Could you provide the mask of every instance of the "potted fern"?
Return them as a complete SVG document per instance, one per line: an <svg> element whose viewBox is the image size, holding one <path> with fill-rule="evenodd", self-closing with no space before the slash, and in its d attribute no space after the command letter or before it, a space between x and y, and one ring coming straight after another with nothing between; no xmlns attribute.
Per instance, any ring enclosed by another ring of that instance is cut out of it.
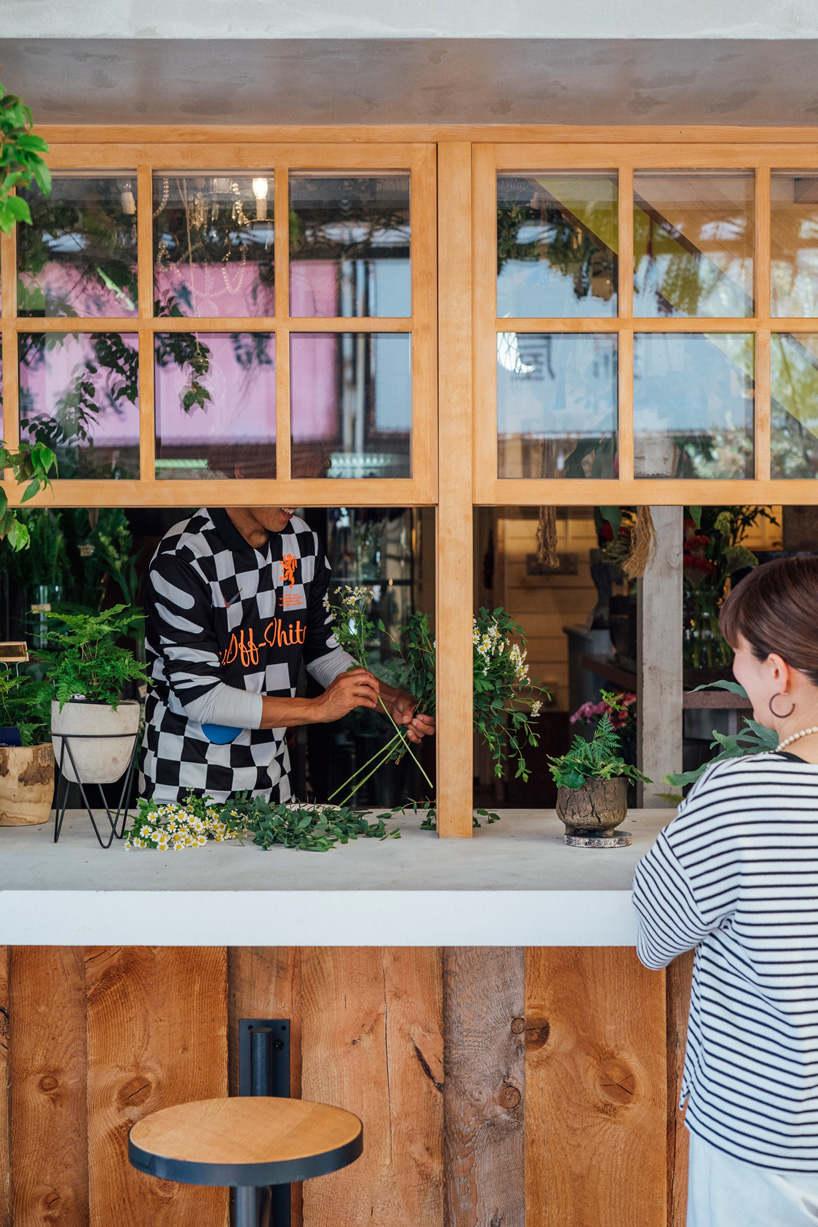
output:
<svg viewBox="0 0 818 1227"><path fill-rule="evenodd" d="M130 649L118 643L142 620L142 614L123 604L100 613L63 614L49 613L47 617L59 623L48 632L49 649L45 654L49 667L48 679L52 689L51 730L55 757L65 777L72 782L107 784L119 780L129 766L139 728L140 706L138 701L123 696L133 682L147 680L147 676Z"/></svg>
<svg viewBox="0 0 818 1227"><path fill-rule="evenodd" d="M6 666L0 669L0 826L17 826L43 824L49 819L54 788L54 756L49 737L49 703L45 685L35 681L27 674L18 675Z"/></svg>
<svg viewBox="0 0 818 1227"><path fill-rule="evenodd" d="M558 787L557 814L566 827L565 842L572 846L603 847L628 846L631 842L630 833L615 831L627 814L627 792L629 782L651 782L644 774L623 759L619 734L610 715L623 711L625 707L622 696L603 690L602 696L607 709L600 717L590 742L577 734L568 752L560 756L549 756L549 769Z"/></svg>

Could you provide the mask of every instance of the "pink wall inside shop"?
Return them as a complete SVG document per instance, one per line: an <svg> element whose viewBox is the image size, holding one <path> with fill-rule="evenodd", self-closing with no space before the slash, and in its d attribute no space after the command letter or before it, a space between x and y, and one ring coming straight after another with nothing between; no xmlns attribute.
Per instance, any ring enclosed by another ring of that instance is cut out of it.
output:
<svg viewBox="0 0 818 1227"><path fill-rule="evenodd" d="M195 408L185 414L180 400L190 381L190 370L169 365L156 370L157 432L164 446L177 447L210 440L245 442L272 440L275 436L275 365L244 368L236 362L228 335L199 335L212 349L211 370L201 381L212 395L206 409ZM294 438L304 441L334 437L338 416L335 374L335 337L313 335L310 346L294 349L301 362L293 372L292 414ZM259 285L252 264L242 270L232 262L227 274L232 293L227 289L221 269L194 268L192 281L197 315L254 317L273 306L264 299L254 303L253 287ZM34 412L51 414L80 366L92 355L87 335L81 335L47 352L44 364L35 371L21 370L21 381L32 391ZM292 265L292 315L330 314L335 310L336 268L332 261L303 261ZM138 444L138 407L120 399L117 411L105 405L93 432L97 446L116 447ZM91 302L75 302L75 308L98 317L101 303L111 316L130 317L113 293L104 289ZM40 279L54 295L70 290L71 275L62 265L51 264L44 269ZM178 270L160 271L157 280L158 298L174 292L181 280ZM108 390L116 381L101 372L92 377ZM66 328L81 329L82 319L66 319ZM268 353L274 358L274 340L271 334Z"/></svg>

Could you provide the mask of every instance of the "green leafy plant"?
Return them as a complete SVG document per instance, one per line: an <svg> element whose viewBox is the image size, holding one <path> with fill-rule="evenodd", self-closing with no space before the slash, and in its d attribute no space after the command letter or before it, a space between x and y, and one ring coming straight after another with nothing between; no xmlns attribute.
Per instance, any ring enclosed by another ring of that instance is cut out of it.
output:
<svg viewBox="0 0 818 1227"><path fill-rule="evenodd" d="M607 710L601 715L590 742L577 735L568 751L562 756L549 756L549 769L557 786L577 790L592 779L608 779L624 777L633 782L651 782L644 774L621 757L620 737L609 714ZM602 697L607 707L614 713L624 711L622 696L612 692L602 691Z"/></svg>
<svg viewBox="0 0 818 1227"><path fill-rule="evenodd" d="M696 782L713 763L760 753L773 751L777 748L779 736L776 730L768 728L745 716L743 720L743 728L734 734L722 734L714 729L710 748L718 751L713 758L694 770L681 773L669 773L663 777L664 782L674 788L683 788ZM717 688L747 698L746 690L737 683L721 679L710 686L700 686L698 690ZM682 801L682 795L664 794L667 799Z"/></svg>
<svg viewBox="0 0 818 1227"><path fill-rule="evenodd" d="M302 804L297 801L279 804L242 794L221 805L207 797L188 796L183 803L158 804L154 801L140 800L133 825L125 834L125 848L150 848L166 851L200 847L211 841L248 840L265 851L277 844L298 850L323 852L358 838L400 838L400 831L386 828L385 821L390 815L382 815L374 822L369 822L366 817L342 806Z"/></svg>
<svg viewBox="0 0 818 1227"><path fill-rule="evenodd" d="M21 745L26 746L41 744L49 739L50 717L50 686L36 680L28 673L15 673L7 666L0 666L0 727L15 727L19 730Z"/></svg>
<svg viewBox="0 0 818 1227"><path fill-rule="evenodd" d="M56 458L52 449L43 441L21 444L15 453L0 439L0 472L9 468L17 484L27 483L20 502L25 503L51 484L50 474L56 463ZM9 507L7 494L0 484L0 540L6 539L13 550L18 551L26 548L30 540L28 528L15 509Z"/></svg>
<svg viewBox="0 0 818 1227"><path fill-rule="evenodd" d="M51 174L42 156L49 148L45 140L32 132L33 123L30 108L18 97L9 93L0 84L0 231L9 235L17 221L31 224L31 216L28 203L12 193L15 188L29 187L33 179L46 196L51 192Z"/></svg>
<svg viewBox="0 0 818 1227"><path fill-rule="evenodd" d="M47 633L50 650L42 654L49 667L49 680L53 693L61 708L75 696L81 696L89 701L106 703L116 709L123 696L123 690L130 681L147 681L147 674L128 648L119 645L117 641L142 623L142 613L125 605L118 605L101 613L68 614L52 612L46 616L55 620L55 627Z"/></svg>

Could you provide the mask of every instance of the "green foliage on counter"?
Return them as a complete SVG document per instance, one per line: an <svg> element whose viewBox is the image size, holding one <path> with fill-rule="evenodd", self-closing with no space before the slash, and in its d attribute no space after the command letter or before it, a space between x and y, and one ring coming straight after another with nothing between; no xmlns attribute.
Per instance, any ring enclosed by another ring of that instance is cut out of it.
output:
<svg viewBox="0 0 818 1227"><path fill-rule="evenodd" d="M710 749L719 751L711 759L694 770L681 773L670 773L663 777L665 783L675 788L682 788L694 784L711 765L717 762L749 755L773 751L777 748L779 736L776 730L768 728L745 716L743 720L743 727L736 734L724 734L714 730ZM748 693L738 683L727 680L720 680L709 685L697 687L697 690L722 689L746 698ZM682 800L681 794L663 794L665 798L678 802Z"/></svg>
<svg viewBox="0 0 818 1227"><path fill-rule="evenodd" d="M125 848L147 848L178 851L205 846L208 842L249 841L266 851L276 845L298 850L323 852L360 837L377 839L400 838L400 831L385 827L390 814L380 815L375 822L369 822L365 815L343 807L292 802L275 804L242 793L226 803L215 803L208 797L198 797L190 794L183 803L158 804L154 801L140 800L133 825L125 834Z"/></svg>

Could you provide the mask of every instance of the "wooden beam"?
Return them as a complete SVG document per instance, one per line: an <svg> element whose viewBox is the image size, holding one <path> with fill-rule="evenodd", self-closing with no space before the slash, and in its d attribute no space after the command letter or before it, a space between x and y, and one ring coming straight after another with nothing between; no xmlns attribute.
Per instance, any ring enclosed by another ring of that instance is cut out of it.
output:
<svg viewBox="0 0 818 1227"><path fill-rule="evenodd" d="M524 1037L525 982L524 951L520 948L445 948L444 952L444 1033L446 1041L444 1102L445 1116L445 1227L486 1227L498 1223L505 1227L525 1227L527 1216L524 1124L525 1102ZM561 1221L575 1224L574 1216L567 1216Z"/></svg>
<svg viewBox="0 0 818 1227"><path fill-rule="evenodd" d="M63 1224L67 1227L89 1223L89 1172L86 1094L86 989L83 950L77 947L13 947L11 954L10 1064L11 1068L13 1222L17 1224Z"/></svg>
<svg viewBox="0 0 818 1227"><path fill-rule="evenodd" d="M439 374L439 455L436 572L437 748L437 823L440 836L469 838L472 833L473 748L472 577L473 566L472 423L472 237L471 146L466 142L440 145L438 166Z"/></svg>
<svg viewBox="0 0 818 1227"><path fill-rule="evenodd" d="M684 1118L678 1107L681 1090L686 1044L694 955L691 950L673 960L666 970L666 1004L668 1071L667 1087L668 1097L667 1107L668 1141L667 1165L668 1175L667 1181L668 1195L667 1218L668 1227L685 1227L687 1206L687 1186L689 1135L683 1123Z"/></svg>
<svg viewBox="0 0 818 1227"><path fill-rule="evenodd" d="M683 599L682 568L682 506L651 508L656 532L655 547L642 579L638 581L638 766L654 782L639 786L639 805L645 807L667 807L673 804L657 795L668 791L662 781L665 774L682 770L683 717L682 702L682 603Z"/></svg>
<svg viewBox="0 0 818 1227"><path fill-rule="evenodd" d="M11 1150L10 1115L11 1077L9 1043L10 1027L10 947L0 945L0 1227L13 1227L12 1216Z"/></svg>
<svg viewBox="0 0 818 1227"><path fill-rule="evenodd" d="M442 1167L443 1151L441 972L438 948L314 948L301 951L303 1082L303 1097L340 1106L357 1114L364 1123L364 1155L352 1167L304 1185L304 1217L307 1224L321 1225L339 1222L394 1227L443 1227Z"/></svg>
<svg viewBox="0 0 818 1227"><path fill-rule="evenodd" d="M525 1064L526 1088L526 1227L666 1227L666 1090L667 1082L664 977L641 966L631 948L531 948L526 951Z"/></svg>
<svg viewBox="0 0 818 1227"><path fill-rule="evenodd" d="M227 1218L227 1190L158 1181L137 1171L128 1163L126 1149L127 1129L144 1115L176 1103L227 1095L227 975L225 947L91 947L86 951L88 1052L88 1141L93 1160L90 1166L90 1221L91 1227L108 1227L115 1223L150 1223L152 1227L225 1227Z"/></svg>

